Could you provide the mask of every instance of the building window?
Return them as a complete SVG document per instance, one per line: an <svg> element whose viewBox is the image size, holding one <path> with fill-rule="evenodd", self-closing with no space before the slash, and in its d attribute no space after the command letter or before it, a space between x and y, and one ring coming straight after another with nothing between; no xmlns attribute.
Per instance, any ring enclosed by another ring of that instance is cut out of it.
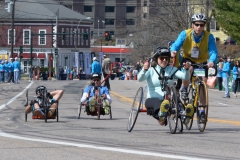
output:
<svg viewBox="0 0 240 160"><path fill-rule="evenodd" d="M64 41L66 34L65 36L64 28L62 28L62 45L64 45Z"/></svg>
<svg viewBox="0 0 240 160"><path fill-rule="evenodd" d="M144 1L144 6L147 6L147 1Z"/></svg>
<svg viewBox="0 0 240 160"><path fill-rule="evenodd" d="M134 13L135 11L135 7L133 6L127 6L126 9L126 13Z"/></svg>
<svg viewBox="0 0 240 160"><path fill-rule="evenodd" d="M40 59L40 67L44 67L44 59Z"/></svg>
<svg viewBox="0 0 240 160"><path fill-rule="evenodd" d="M8 45L10 45L12 41L12 30L10 28L8 31ZM14 36L13 43L15 46L15 28L14 30L14 34L13 38Z"/></svg>
<svg viewBox="0 0 240 160"><path fill-rule="evenodd" d="M105 25L114 25L114 21L116 20L112 19L105 19Z"/></svg>
<svg viewBox="0 0 240 160"><path fill-rule="evenodd" d="M78 36L77 34L78 39L78 43L77 43L79 47L80 45L81 38L80 40L81 37L80 30L81 29L77 29Z"/></svg>
<svg viewBox="0 0 240 160"><path fill-rule="evenodd" d="M73 45L73 30L74 29L70 28L70 45Z"/></svg>
<svg viewBox="0 0 240 160"><path fill-rule="evenodd" d="M69 45L69 28L66 28L66 45Z"/></svg>
<svg viewBox="0 0 240 160"><path fill-rule="evenodd" d="M89 36L89 32L87 28L86 30L87 35L88 33L88 38L91 38ZM88 46L88 39L86 39L86 46Z"/></svg>
<svg viewBox="0 0 240 160"><path fill-rule="evenodd" d="M24 29L23 32L23 45L30 45L30 29Z"/></svg>
<svg viewBox="0 0 240 160"><path fill-rule="evenodd" d="M84 29L82 29L81 32L81 46L85 45L84 44L84 41L83 37Z"/></svg>
<svg viewBox="0 0 240 160"><path fill-rule="evenodd" d="M144 13L143 15L143 19L147 19L147 13Z"/></svg>
<svg viewBox="0 0 240 160"><path fill-rule="evenodd" d="M46 30L39 30L39 45L46 45Z"/></svg>
<svg viewBox="0 0 240 160"><path fill-rule="evenodd" d="M93 12L93 6L84 6L84 12Z"/></svg>
<svg viewBox="0 0 240 160"><path fill-rule="evenodd" d="M115 12L115 7L113 6L105 6L105 12Z"/></svg>
<svg viewBox="0 0 240 160"><path fill-rule="evenodd" d="M126 19L126 25L135 25L135 20L133 19Z"/></svg>
<svg viewBox="0 0 240 160"><path fill-rule="evenodd" d="M218 24L215 19L211 19L210 24L210 29L213 30L219 30L219 28Z"/></svg>

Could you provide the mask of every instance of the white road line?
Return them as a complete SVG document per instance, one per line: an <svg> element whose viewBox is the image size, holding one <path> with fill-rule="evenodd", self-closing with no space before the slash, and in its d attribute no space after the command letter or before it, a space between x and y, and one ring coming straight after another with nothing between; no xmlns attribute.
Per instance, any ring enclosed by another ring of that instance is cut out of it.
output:
<svg viewBox="0 0 240 160"><path fill-rule="evenodd" d="M227 104L222 103L218 103L218 104L226 106Z"/></svg>
<svg viewBox="0 0 240 160"><path fill-rule="evenodd" d="M203 160L203 159L204 158L198 158L182 156L178 156L174 155L157 153L151 152L141 151L133 150L118 148L103 147L85 144L70 143L68 142L55 141L40 139L30 138L13 135L6 133L5 133L0 130L0 136L3 137L16 139L23 140L38 142L43 142L53 144L63 145L68 146L72 146L82 148L88 148L102 150L107 151L111 151L123 153L128 153L139 155L150 156L159 157L176 159L191 160ZM31 82L24 90L17 95L11 99L6 103L0 106L0 110L2 109L11 103L17 98L23 94L32 84L34 82ZM208 159L204 159L205 160L207 160Z"/></svg>
<svg viewBox="0 0 240 160"><path fill-rule="evenodd" d="M11 103L24 93L33 83L32 81L24 90L17 95L11 99L6 103L0 106L0 111L2 109Z"/></svg>
<svg viewBox="0 0 240 160"><path fill-rule="evenodd" d="M167 154L163 154L151 152L141 151L133 150L118 148L94 146L94 145L81 144L65 142L48 140L40 139L29 138L17 136L5 133L0 130L0 136L4 137L17 139L22 140L32 141L39 142L43 142L52 144L56 144L61 145L70 146L82 148L88 148L102 150L107 151L111 151L124 153L128 153L140 155L150 156L159 157L176 159L191 160L203 160L203 159L204 158L198 158L182 156L171 155ZM205 160L207 160L208 159L204 159Z"/></svg>

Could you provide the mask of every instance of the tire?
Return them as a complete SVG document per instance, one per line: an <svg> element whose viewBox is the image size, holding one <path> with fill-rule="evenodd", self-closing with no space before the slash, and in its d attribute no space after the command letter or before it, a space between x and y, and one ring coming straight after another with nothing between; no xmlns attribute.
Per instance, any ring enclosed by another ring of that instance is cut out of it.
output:
<svg viewBox="0 0 240 160"><path fill-rule="evenodd" d="M176 133L177 126L179 117L178 116L178 99L176 89L174 85L173 85L169 87L169 91L170 91L168 94L170 105L169 113L167 119L168 119L169 127L171 133L174 134Z"/></svg>
<svg viewBox="0 0 240 160"><path fill-rule="evenodd" d="M194 101L195 95L194 94L195 90L193 89L191 85L188 87L188 93L189 103L193 105L194 109L196 106L194 106ZM193 122L194 114L193 114L192 118L191 118L189 123L186 125L185 124L185 128L188 130L191 130Z"/></svg>
<svg viewBox="0 0 240 160"><path fill-rule="evenodd" d="M82 107L81 98L83 95L83 88L82 90L80 99L80 103L78 109L78 119L80 119L80 116Z"/></svg>
<svg viewBox="0 0 240 160"><path fill-rule="evenodd" d="M110 119L112 119L112 110L110 105Z"/></svg>
<svg viewBox="0 0 240 160"><path fill-rule="evenodd" d="M127 128L128 132L131 132L136 122L138 116L142 101L143 97L143 87L140 87L137 92L134 98L134 100L131 107L130 114L128 119L128 123Z"/></svg>
<svg viewBox="0 0 240 160"><path fill-rule="evenodd" d="M28 105L28 88L26 91L26 97L25 102L26 100L25 105ZM25 122L27 122L27 114L25 112Z"/></svg>
<svg viewBox="0 0 240 160"><path fill-rule="evenodd" d="M57 102L57 107L55 111L56 113L56 120L58 123L59 119L59 113L58 108L58 104Z"/></svg>
<svg viewBox="0 0 240 160"><path fill-rule="evenodd" d="M177 128L179 132L183 132L183 124L182 119L179 115L178 121Z"/></svg>
<svg viewBox="0 0 240 160"><path fill-rule="evenodd" d="M101 105L98 105L97 108L97 114L98 120L100 120L101 110Z"/></svg>
<svg viewBox="0 0 240 160"><path fill-rule="evenodd" d="M47 122L48 109L48 105L46 104L48 104L47 91L48 90L44 90L43 93L43 105L45 116L45 122Z"/></svg>
<svg viewBox="0 0 240 160"><path fill-rule="evenodd" d="M197 117L197 123L199 131L202 132L205 130L207 122L208 114L208 92L205 82L202 81L198 87L197 107L196 111L197 115L196 113ZM201 121L200 114L199 112L202 107L205 108L205 121L203 122ZM202 103L206 105L204 105L200 106L201 102L200 104L200 95L203 96L204 102ZM200 92L202 89L203 91L200 94ZM204 94L201 94L202 93Z"/></svg>

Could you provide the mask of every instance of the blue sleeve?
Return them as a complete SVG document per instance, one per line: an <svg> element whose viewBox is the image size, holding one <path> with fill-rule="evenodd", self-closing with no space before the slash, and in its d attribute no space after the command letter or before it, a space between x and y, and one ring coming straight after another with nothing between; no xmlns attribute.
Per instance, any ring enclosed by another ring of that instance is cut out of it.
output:
<svg viewBox="0 0 240 160"><path fill-rule="evenodd" d="M182 31L179 35L177 39L173 44L170 49L170 51L177 51L178 52L181 48L186 38L186 31L184 31L186 30Z"/></svg>
<svg viewBox="0 0 240 160"><path fill-rule="evenodd" d="M235 66L234 65L232 73L236 75L238 74L237 67Z"/></svg>
<svg viewBox="0 0 240 160"><path fill-rule="evenodd" d="M214 36L211 34L209 35L208 44L209 58L210 59L207 61L212 62L216 63L217 61L218 53L216 45Z"/></svg>
<svg viewBox="0 0 240 160"><path fill-rule="evenodd" d="M84 90L83 94L84 93L88 93L91 88L91 86L87 86Z"/></svg>

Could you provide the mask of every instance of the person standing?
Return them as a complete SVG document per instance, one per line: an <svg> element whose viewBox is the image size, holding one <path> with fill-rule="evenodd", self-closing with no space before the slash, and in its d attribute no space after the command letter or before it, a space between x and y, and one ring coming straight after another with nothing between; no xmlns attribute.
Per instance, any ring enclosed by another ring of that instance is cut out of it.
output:
<svg viewBox="0 0 240 160"><path fill-rule="evenodd" d="M10 58L11 63L10 61L9 64L9 78L8 82L9 84L12 80L12 83L14 83L14 73L13 62L13 58Z"/></svg>
<svg viewBox="0 0 240 160"><path fill-rule="evenodd" d="M234 92L235 97L237 97L236 90L237 92L238 85L240 82L240 64L238 59L235 63L235 66L233 68L233 72L232 70L234 82L235 83Z"/></svg>
<svg viewBox="0 0 240 160"><path fill-rule="evenodd" d="M29 70L29 81L32 81L33 80L33 76L34 68L32 65L30 65Z"/></svg>
<svg viewBox="0 0 240 160"><path fill-rule="evenodd" d="M14 74L14 83L18 84L17 83L19 84L18 79L19 81L19 76L20 66L20 62L19 64L18 59L19 58L15 57L15 61L13 62Z"/></svg>
<svg viewBox="0 0 240 160"><path fill-rule="evenodd" d="M9 64L7 60L5 60L5 62L4 67L5 65L4 69L5 67L4 74L4 82L8 83L9 75Z"/></svg>
<svg viewBox="0 0 240 160"><path fill-rule="evenodd" d="M104 86L106 86L110 92L110 89L109 76L107 78L107 75L111 73L110 67L111 63L111 61L109 57L108 59L106 55L103 55L102 68L103 75L105 80Z"/></svg>
<svg viewBox="0 0 240 160"><path fill-rule="evenodd" d="M220 92L222 89L222 80L223 82L222 74L223 62L220 61L217 66L217 68L218 74L217 72L218 86Z"/></svg>
<svg viewBox="0 0 240 160"><path fill-rule="evenodd" d="M228 60L227 62L227 57L225 56L223 56L223 61L224 59L222 73L224 87L225 89L225 96L222 98L230 98L230 95L228 87L229 80L230 74L230 64Z"/></svg>
<svg viewBox="0 0 240 160"><path fill-rule="evenodd" d="M92 73L90 74L96 73L101 75L101 66L96 57L93 57L93 63L91 65L91 69Z"/></svg>
<svg viewBox="0 0 240 160"><path fill-rule="evenodd" d="M2 59L0 66L0 83L3 83L4 81L4 61Z"/></svg>

